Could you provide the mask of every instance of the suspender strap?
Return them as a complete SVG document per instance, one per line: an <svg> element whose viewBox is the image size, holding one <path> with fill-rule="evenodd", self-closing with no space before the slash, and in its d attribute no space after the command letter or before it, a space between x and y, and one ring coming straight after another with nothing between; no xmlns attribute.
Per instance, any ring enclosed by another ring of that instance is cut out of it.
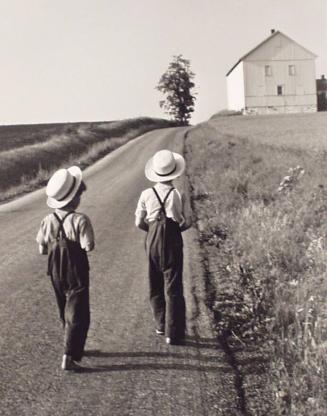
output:
<svg viewBox="0 0 327 416"><path fill-rule="evenodd" d="M66 238L66 234L64 229L63 224L65 220L72 212L69 212L61 219L55 212L53 213L59 224L59 228L58 230L57 237L58 239L59 235L61 231L63 237Z"/></svg>
<svg viewBox="0 0 327 416"><path fill-rule="evenodd" d="M154 187L152 188L160 204L162 210L166 217L166 215L165 204L171 192L175 189L174 187L170 188L163 201L160 198L158 193Z"/></svg>
<svg viewBox="0 0 327 416"><path fill-rule="evenodd" d="M164 199L163 203L165 206L165 203L168 198L170 194L175 188L174 187L170 188L170 189L166 195Z"/></svg>

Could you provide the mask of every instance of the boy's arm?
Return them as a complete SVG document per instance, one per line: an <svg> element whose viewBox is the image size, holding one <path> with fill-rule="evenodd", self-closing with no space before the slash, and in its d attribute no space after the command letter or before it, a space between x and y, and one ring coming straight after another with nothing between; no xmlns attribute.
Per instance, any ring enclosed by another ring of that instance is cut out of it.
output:
<svg viewBox="0 0 327 416"><path fill-rule="evenodd" d="M79 225L79 237L81 248L88 252L92 251L95 247L95 243L94 232L90 219L85 215L83 215Z"/></svg>
<svg viewBox="0 0 327 416"><path fill-rule="evenodd" d="M182 224L180 225L180 229L182 232L185 231L191 227L192 223L192 216L191 209L189 201L186 197L184 193L182 193L181 196L182 204L182 208L184 220Z"/></svg>
<svg viewBox="0 0 327 416"><path fill-rule="evenodd" d="M37 232L36 240L38 244L39 250L39 254L45 255L48 254L48 248L44 238L44 234L43 230L44 224L44 220L42 220L38 233Z"/></svg>
<svg viewBox="0 0 327 416"><path fill-rule="evenodd" d="M139 199L135 213L135 225L140 229L147 232L149 227L148 226L147 222L145 221L146 215L146 210L145 203L143 199L143 193L142 193Z"/></svg>

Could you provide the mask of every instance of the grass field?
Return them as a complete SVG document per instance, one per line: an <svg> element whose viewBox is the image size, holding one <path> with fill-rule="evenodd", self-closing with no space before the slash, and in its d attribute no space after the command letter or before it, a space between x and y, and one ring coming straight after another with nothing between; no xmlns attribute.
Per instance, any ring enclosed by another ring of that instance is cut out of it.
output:
<svg viewBox="0 0 327 416"><path fill-rule="evenodd" d="M327 114L323 112L309 114L301 113L289 115L269 115L257 117L250 116L212 117L208 124L231 138L235 137L240 138L248 138L253 142L260 144L275 145L284 148L307 149L315 151L327 150Z"/></svg>
<svg viewBox="0 0 327 416"><path fill-rule="evenodd" d="M119 121L105 122L73 123L36 125L0 126L0 203L44 185L54 171L60 167L76 164L83 168L130 140L146 132L154 129L172 126L172 123L166 120L149 118L138 118Z"/></svg>
<svg viewBox="0 0 327 416"><path fill-rule="evenodd" d="M263 403L248 403L249 414L270 414L296 416L316 416L325 414L327 406L326 384L327 380L327 301L327 246L326 242L327 230L327 139L326 135L327 113L273 116L234 117L213 117L210 121L194 127L186 139L187 172L191 182L193 207L195 212L207 275L208 301L216 317L216 331L240 345L261 348L269 358L269 370L271 374L270 399L274 401L275 410L265 413ZM250 385L256 383L255 373L244 375L244 383Z"/></svg>

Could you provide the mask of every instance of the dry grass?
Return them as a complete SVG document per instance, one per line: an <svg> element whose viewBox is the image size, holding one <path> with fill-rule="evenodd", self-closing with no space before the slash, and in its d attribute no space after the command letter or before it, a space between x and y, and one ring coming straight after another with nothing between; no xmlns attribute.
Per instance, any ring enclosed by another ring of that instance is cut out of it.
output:
<svg viewBox="0 0 327 416"><path fill-rule="evenodd" d="M0 128L0 201L6 201L23 193L28 192L42 186L57 168L73 164L78 164L83 168L130 140L150 130L171 126L171 123L160 119L138 118L112 122L72 123L52 125L6 126Z"/></svg>
<svg viewBox="0 0 327 416"><path fill-rule="evenodd" d="M200 236L204 249L210 284L210 303L217 316L217 330L241 342L270 349L270 370L274 381L271 386L277 414L322 416L327 408L326 388L327 374L326 350L327 346L327 309L325 300L327 295L326 248L327 225L326 221L327 195L326 181L327 173L327 146L325 136L326 114L297 115L264 117L218 117L193 129L186 142L188 170L192 185L193 200ZM256 409L252 414L267 414Z"/></svg>

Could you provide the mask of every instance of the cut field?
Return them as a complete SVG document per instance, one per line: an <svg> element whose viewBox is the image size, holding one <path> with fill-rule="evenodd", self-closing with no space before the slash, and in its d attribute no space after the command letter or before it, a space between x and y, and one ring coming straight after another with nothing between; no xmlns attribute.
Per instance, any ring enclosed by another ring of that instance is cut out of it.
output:
<svg viewBox="0 0 327 416"><path fill-rule="evenodd" d="M216 316L216 330L232 348L245 351L254 348L261 352L271 383L265 386L260 385L259 368L245 369L240 365L243 387L248 394L246 403L249 414L263 415L267 414L297 416L322 416L327 408L326 390L327 372L326 350L327 346L327 309L325 300L327 293L327 225L326 221L327 203L327 140L326 135L327 113L244 117L240 116L216 117L192 129L186 139L185 150L192 195L192 203L195 214L207 277L208 303ZM255 389L262 391L262 402L250 400Z"/></svg>
<svg viewBox="0 0 327 416"><path fill-rule="evenodd" d="M214 116L209 120L208 125L218 130L226 136L230 137L245 138L250 140L255 143L261 144L274 145L283 148L291 148L318 151L327 150L327 112L318 112L309 114L301 113L297 114L283 115L251 116L232 116L226 117Z"/></svg>
<svg viewBox="0 0 327 416"><path fill-rule="evenodd" d="M44 185L53 172L58 168L76 164L83 168L132 139L146 132L154 129L173 126L173 124L167 120L148 118L137 118L119 121L107 122L72 123L41 125L0 126L0 202L6 201Z"/></svg>
<svg viewBox="0 0 327 416"><path fill-rule="evenodd" d="M0 126L0 152L26 146L44 142L49 140L52 136L57 135L69 134L77 129L77 127L91 127L93 123L66 123L58 124L52 124L19 125Z"/></svg>

